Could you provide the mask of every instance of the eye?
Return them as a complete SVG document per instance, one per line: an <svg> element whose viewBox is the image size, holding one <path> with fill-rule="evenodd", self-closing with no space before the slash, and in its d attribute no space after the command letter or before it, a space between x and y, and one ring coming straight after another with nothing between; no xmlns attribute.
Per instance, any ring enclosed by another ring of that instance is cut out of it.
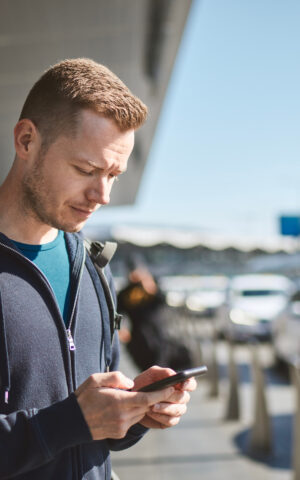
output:
<svg viewBox="0 0 300 480"><path fill-rule="evenodd" d="M109 174L110 179L111 179L115 182L119 180L119 179L118 175L117 175L113 173Z"/></svg>
<svg viewBox="0 0 300 480"><path fill-rule="evenodd" d="M93 170L89 171L83 169L77 166L75 166L76 170L81 174L83 175L90 176L93 174Z"/></svg>

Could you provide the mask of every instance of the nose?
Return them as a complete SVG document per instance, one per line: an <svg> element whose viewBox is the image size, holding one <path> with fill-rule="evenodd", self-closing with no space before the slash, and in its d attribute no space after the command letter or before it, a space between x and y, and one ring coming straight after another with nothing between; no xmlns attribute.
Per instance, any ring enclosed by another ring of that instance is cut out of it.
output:
<svg viewBox="0 0 300 480"><path fill-rule="evenodd" d="M106 177L102 177L92 184L87 191L86 196L89 202L97 204L104 205L108 204L110 201L110 197L111 185Z"/></svg>

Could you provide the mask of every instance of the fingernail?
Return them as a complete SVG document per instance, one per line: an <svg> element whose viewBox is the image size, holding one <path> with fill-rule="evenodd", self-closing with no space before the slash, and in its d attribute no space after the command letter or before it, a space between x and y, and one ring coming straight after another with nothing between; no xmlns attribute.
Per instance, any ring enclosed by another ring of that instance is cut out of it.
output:
<svg viewBox="0 0 300 480"><path fill-rule="evenodd" d="M129 390L131 390L134 386L134 382L132 381L128 381L127 383L127 387L125 387Z"/></svg>
<svg viewBox="0 0 300 480"><path fill-rule="evenodd" d="M161 404L157 403L159 404L155 404L153 407L154 412L155 411L159 411L161 408Z"/></svg>

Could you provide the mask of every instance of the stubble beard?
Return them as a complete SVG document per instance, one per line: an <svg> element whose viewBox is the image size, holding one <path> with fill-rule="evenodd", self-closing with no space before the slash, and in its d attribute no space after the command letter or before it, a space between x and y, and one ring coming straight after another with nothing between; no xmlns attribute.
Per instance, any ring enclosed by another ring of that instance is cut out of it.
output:
<svg viewBox="0 0 300 480"><path fill-rule="evenodd" d="M27 216L32 217L40 223L59 230L74 232L80 230L81 226L76 226L67 224L58 220L51 211L51 198L48 194L43 173L43 156L40 155L33 166L32 170L25 175L22 181L22 204L21 206Z"/></svg>

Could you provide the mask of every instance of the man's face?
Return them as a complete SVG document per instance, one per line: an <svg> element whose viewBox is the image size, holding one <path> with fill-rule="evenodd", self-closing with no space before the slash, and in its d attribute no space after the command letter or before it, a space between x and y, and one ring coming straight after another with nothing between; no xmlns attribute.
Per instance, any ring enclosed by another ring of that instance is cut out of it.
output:
<svg viewBox="0 0 300 480"><path fill-rule="evenodd" d="M109 203L111 188L116 178L127 169L127 162L134 145L134 131L121 132L112 120L103 118L91 110L83 110L80 114L80 119L76 134L72 137L60 135L50 146L45 154L39 152L33 160L32 165L26 173L22 181L23 193L22 201L27 213L34 216L40 223L59 229L72 232L80 230L90 215L102 205Z"/></svg>

